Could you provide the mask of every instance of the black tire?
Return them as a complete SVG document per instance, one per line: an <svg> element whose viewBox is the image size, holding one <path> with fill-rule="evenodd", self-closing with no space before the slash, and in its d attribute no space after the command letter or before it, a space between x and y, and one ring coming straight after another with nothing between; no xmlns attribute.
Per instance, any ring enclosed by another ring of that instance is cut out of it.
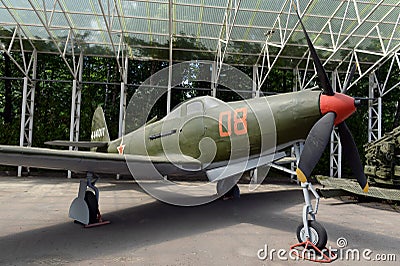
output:
<svg viewBox="0 0 400 266"><path fill-rule="evenodd" d="M240 198L240 190L237 184L236 185L235 184L229 192L233 198Z"/></svg>
<svg viewBox="0 0 400 266"><path fill-rule="evenodd" d="M98 211L98 202L96 197L92 191L86 191L84 200L87 204L89 211L89 224L97 223L98 221L97 217Z"/></svg>
<svg viewBox="0 0 400 266"><path fill-rule="evenodd" d="M321 250L324 249L327 243L327 239L328 239L326 230L325 229L321 224L316 221L310 220L308 220L308 225L310 229L311 238L310 240L317 248ZM301 223L297 228L296 232L297 238L300 243L306 241L304 234L305 232L303 223Z"/></svg>
<svg viewBox="0 0 400 266"><path fill-rule="evenodd" d="M237 185L234 185L234 186L222 196L225 198L239 198L240 196L240 191Z"/></svg>

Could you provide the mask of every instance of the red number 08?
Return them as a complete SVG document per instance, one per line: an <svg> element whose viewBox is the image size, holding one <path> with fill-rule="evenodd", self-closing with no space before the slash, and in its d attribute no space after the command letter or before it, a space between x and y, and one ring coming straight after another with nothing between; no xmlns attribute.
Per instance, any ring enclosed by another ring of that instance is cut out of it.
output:
<svg viewBox="0 0 400 266"><path fill-rule="evenodd" d="M239 108L234 110L233 118L233 122L234 134L237 135L243 135L247 133L247 108ZM219 114L219 135L222 137L226 137L231 135L232 133L232 111L224 111ZM226 130L224 127L224 123L226 120Z"/></svg>

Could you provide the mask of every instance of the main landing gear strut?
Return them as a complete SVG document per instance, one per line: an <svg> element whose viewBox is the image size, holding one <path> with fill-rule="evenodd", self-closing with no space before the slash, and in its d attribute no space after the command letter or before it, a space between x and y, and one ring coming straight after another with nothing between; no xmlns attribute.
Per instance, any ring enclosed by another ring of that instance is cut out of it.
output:
<svg viewBox="0 0 400 266"><path fill-rule="evenodd" d="M240 198L240 190L237 184L238 179L234 178L227 178L218 181L216 187L218 197L219 196L224 200L239 198Z"/></svg>
<svg viewBox="0 0 400 266"><path fill-rule="evenodd" d="M99 178L93 178L93 173L87 173L86 181L81 179L78 193L78 197L74 199L72 203L69 210L69 217L73 219L77 222L82 224L86 227L92 227L107 224L111 221L103 221L98 207L99 191L95 184ZM89 187L92 190L88 190Z"/></svg>
<svg viewBox="0 0 400 266"><path fill-rule="evenodd" d="M318 211L319 202L320 198L317 192L313 187L311 183L305 182L301 184L303 192L305 203L302 214L302 223L298 227L296 232L299 243L291 246L290 249L297 251L293 253L304 259L319 262L330 262L336 259L338 257L330 251L325 248L327 241L327 233L325 229L321 224L316 221L316 215ZM314 210L311 202L309 190L313 194L316 199L315 208ZM316 251L314 253L310 253L304 252L305 249L313 249ZM299 250L300 247L302 247L303 251ZM310 255L316 255L317 255L313 257Z"/></svg>

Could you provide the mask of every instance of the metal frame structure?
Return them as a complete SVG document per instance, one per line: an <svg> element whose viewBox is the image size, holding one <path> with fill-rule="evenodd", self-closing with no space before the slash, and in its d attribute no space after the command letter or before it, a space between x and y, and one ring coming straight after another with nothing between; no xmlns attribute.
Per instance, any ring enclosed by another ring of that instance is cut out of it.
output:
<svg viewBox="0 0 400 266"><path fill-rule="evenodd" d="M341 168L342 152L342 148L340 139L339 134L336 127L335 127L331 134L330 143L330 176L341 178ZM338 72L336 69L332 74L332 80L331 78L332 86L332 87L335 92L337 91L338 77ZM342 87L344 86L339 86Z"/></svg>
<svg viewBox="0 0 400 266"><path fill-rule="evenodd" d="M21 111L21 116L20 139L20 146L26 146L30 147L32 145L33 131L34 108L35 88L36 83L32 80L36 79L36 72L37 53L35 49L31 56L31 58L28 66L27 67L24 59L24 70L25 76L23 79L23 97ZM18 168L18 176L21 176L22 171L22 167L20 165ZM30 78L29 76L29 72L32 72Z"/></svg>
<svg viewBox="0 0 400 266"><path fill-rule="evenodd" d="M359 65L354 81L349 86L350 92L360 79L369 76L370 84L367 95L378 100L370 101L368 141L381 137L382 98L400 84L387 85L391 72L400 67L400 2L392 0L347 0L341 1L319 0L281 0L277 1L203 0L196 1L174 0L92 0L77 4L72 1L59 0L21 1L0 0L0 52L7 54L22 73L24 78L20 145L32 145L33 117L37 53L54 53L62 58L72 77L72 85L70 140L79 140L80 103L83 65L82 60L84 56L114 57L120 70L121 94L120 101L119 136L123 135L128 77L128 60L161 60L169 62L170 70L173 63L184 59L174 57L174 52L178 51L195 55L200 59L214 57L215 61L212 67L212 95L216 96L216 86L223 63L253 66L254 96L258 97L273 68L293 69L296 77L296 89L302 90L314 86L315 73L307 46L293 7L295 4L326 69L332 72L340 91L351 67L355 63ZM333 133L331 144L331 175L340 176L341 151L337 136ZM388 76L380 82L374 72L383 65L389 66ZM54 51L42 51L35 46L39 41L53 44ZM171 87L172 71L169 72L167 111L171 108ZM167 56L154 57L153 49L168 50ZM184 40L195 45L189 47L179 46L177 40ZM17 53L22 55L22 63L12 56ZM26 58L31 53L31 60ZM238 57L246 60L237 61Z"/></svg>
<svg viewBox="0 0 400 266"><path fill-rule="evenodd" d="M71 104L70 137L70 141L79 141L80 119L81 96L82 90L82 84L83 62L83 54L81 51L78 62L75 66L75 59L74 62L74 77L72 89ZM68 150L77 150L79 148L70 146ZM71 173L72 172L68 171L68 178L71 178Z"/></svg>
<svg viewBox="0 0 400 266"><path fill-rule="evenodd" d="M228 45L232 35L232 31L235 25L238 12L240 6L241 0L228 0L226 8L223 19L222 26L220 30L218 41L217 50L216 48L217 53L215 59L216 65L215 63L216 72L214 76L214 83L217 84L221 71L224 60L228 49Z"/></svg>

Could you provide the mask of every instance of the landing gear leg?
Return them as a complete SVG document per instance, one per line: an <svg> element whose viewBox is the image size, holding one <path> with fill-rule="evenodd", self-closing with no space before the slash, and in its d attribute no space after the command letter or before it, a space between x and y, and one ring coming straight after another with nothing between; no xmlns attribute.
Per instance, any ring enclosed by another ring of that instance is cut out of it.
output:
<svg viewBox="0 0 400 266"><path fill-rule="evenodd" d="M316 191L310 183L304 181L301 185L303 192L305 203L303 208L302 219L302 223L298 227L296 232L297 238L300 243L291 246L290 248L291 250L295 249L297 252L293 253L304 259L321 262L330 262L336 259L338 257L330 251L325 251L325 247L327 242L327 234L325 228L320 224L316 220L316 216L318 209L320 197ZM304 252L298 251L297 247L302 247L305 249L313 249L319 253L316 258L310 257L304 257ZM309 190L313 194L316 199L315 208L314 210L311 202Z"/></svg>
<svg viewBox="0 0 400 266"><path fill-rule="evenodd" d="M93 173L87 173L86 180L81 180L79 188L78 197L74 199L70 206L69 213L69 217L82 224L86 227L91 227L111 223L108 221L103 221L98 207L99 191L95 184L98 178L93 178ZM94 193L90 190L87 190L88 187L92 189Z"/></svg>
<svg viewBox="0 0 400 266"><path fill-rule="evenodd" d="M227 199L240 198L240 190L237 184L235 183L237 182L236 178L227 178L218 181L216 186L217 192L218 195L222 196L222 199L227 200Z"/></svg>

